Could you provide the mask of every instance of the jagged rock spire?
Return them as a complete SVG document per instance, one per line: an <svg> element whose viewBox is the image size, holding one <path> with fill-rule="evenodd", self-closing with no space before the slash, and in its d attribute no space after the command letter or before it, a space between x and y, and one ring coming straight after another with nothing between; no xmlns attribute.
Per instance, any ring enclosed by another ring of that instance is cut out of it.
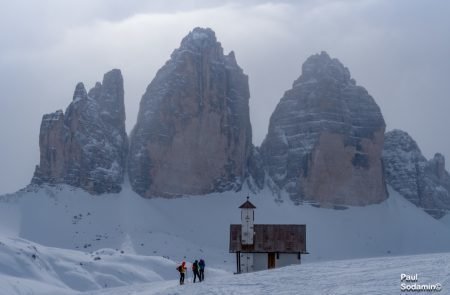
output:
<svg viewBox="0 0 450 295"><path fill-rule="evenodd" d="M103 84L99 83L87 94L83 83L78 83L75 88L72 102L67 108L65 114L61 111L43 116L40 132L40 163L36 168L32 183L37 184L67 184L84 189L94 194L120 191L123 180L128 144L127 136L125 130L125 119L123 82L120 70L113 70L105 74Z"/></svg>
<svg viewBox="0 0 450 295"><path fill-rule="evenodd" d="M308 58L302 66L302 74L293 84L293 88L285 92L271 117L268 133L260 149L269 175L279 188L287 190L294 201L298 202L307 201L316 202L322 205L363 205L381 202L387 197L382 168L381 155L383 144L385 125L381 112L374 100L363 87L357 86L348 69L337 59L332 59L327 53L323 52Z"/></svg>
<svg viewBox="0 0 450 295"><path fill-rule="evenodd" d="M129 170L130 181L134 190L144 197L161 196L172 196L190 194L202 194L240 188L244 179L247 175L247 164L251 147L251 129L249 117L249 95L248 78L237 64L233 54L226 56L213 31L208 28L196 28L182 39L180 47L173 52L170 59L159 71L148 87L141 100L138 119L131 135Z"/></svg>
<svg viewBox="0 0 450 295"><path fill-rule="evenodd" d="M429 161L423 155L419 147L412 137L407 132L400 130L393 130L385 133L385 141L383 155L386 179L387 183L412 203L421 208L431 215L436 218L440 218L450 210L450 175L445 169L445 157L438 153Z"/></svg>
<svg viewBox="0 0 450 295"><path fill-rule="evenodd" d="M81 82L80 82L76 85L73 96L73 100L82 99L86 99L87 97L87 93L84 84Z"/></svg>

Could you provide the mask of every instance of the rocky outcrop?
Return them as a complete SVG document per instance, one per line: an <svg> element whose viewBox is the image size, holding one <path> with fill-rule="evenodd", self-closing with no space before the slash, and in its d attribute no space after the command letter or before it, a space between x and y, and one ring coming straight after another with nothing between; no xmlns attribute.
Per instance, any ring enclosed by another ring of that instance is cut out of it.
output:
<svg viewBox="0 0 450 295"><path fill-rule="evenodd" d="M249 187L253 192L257 192L259 190L263 189L265 185L266 175L264 167L264 161L261 154L259 147L255 147L253 146L251 150L250 156L248 162L248 169L249 175L247 183Z"/></svg>
<svg viewBox="0 0 450 295"><path fill-rule="evenodd" d="M109 192L119 192L123 181L128 145L128 141L125 129L125 115L123 81L120 70L112 70L104 75L103 83L98 82L88 95L82 82L78 83L74 91L73 100L66 110L65 114L60 110L51 114L44 115L42 120L39 139L40 153L40 163L36 168L32 181L33 184L67 184L84 189L94 194L99 194Z"/></svg>
<svg viewBox="0 0 450 295"><path fill-rule="evenodd" d="M182 40L180 47L173 52L169 61L160 69L142 97L137 121L130 138L129 175L132 188L143 197L161 196L168 197L189 194L206 194L212 192L239 189L247 173L247 164L251 150L251 127L249 117L249 95L248 78L237 64L233 51L225 56L221 45L216 39L215 34L211 29L196 28Z"/></svg>
<svg viewBox="0 0 450 295"><path fill-rule="evenodd" d="M386 133L383 155L386 179L387 183L407 199L417 206L424 209L428 213L434 217L439 218L446 214L450 209L450 175L445 169L445 158L439 153L435 154L434 158L428 161L423 155L417 144L408 133L400 130L394 130Z"/></svg>
<svg viewBox="0 0 450 295"><path fill-rule="evenodd" d="M380 202L388 198L384 181L381 157L384 137L385 123L379 108L373 99L363 87L357 86L355 81L351 78L349 70L336 59L331 59L326 52L308 57L302 68L302 75L293 83L293 87L284 94L271 117L268 133L261 147L261 151L268 174L279 187L286 190L295 202L309 201L324 205L366 205Z"/></svg>

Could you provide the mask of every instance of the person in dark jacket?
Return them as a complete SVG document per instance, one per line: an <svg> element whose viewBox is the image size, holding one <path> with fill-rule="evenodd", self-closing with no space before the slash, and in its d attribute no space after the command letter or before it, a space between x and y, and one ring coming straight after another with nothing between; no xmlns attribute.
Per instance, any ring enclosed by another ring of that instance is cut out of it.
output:
<svg viewBox="0 0 450 295"><path fill-rule="evenodd" d="M199 272L199 265L198 260L195 260L193 264L192 265L192 269L194 276L193 283L197 282L196 281L197 276L200 282L201 280L201 278Z"/></svg>
<svg viewBox="0 0 450 295"><path fill-rule="evenodd" d="M198 264L199 268L200 281L203 281L204 279L205 262L203 259L202 259L201 258Z"/></svg>

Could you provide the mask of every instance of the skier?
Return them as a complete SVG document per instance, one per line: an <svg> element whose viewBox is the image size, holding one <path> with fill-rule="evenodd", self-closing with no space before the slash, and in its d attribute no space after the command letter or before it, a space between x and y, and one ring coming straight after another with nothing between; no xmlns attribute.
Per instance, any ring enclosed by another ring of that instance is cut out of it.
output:
<svg viewBox="0 0 450 295"><path fill-rule="evenodd" d="M205 261L202 259L200 259L199 264L198 262L199 270L199 275L200 275L199 277L200 281L203 281L204 279Z"/></svg>
<svg viewBox="0 0 450 295"><path fill-rule="evenodd" d="M199 265L198 260L195 260L193 264L192 265L192 269L194 276L193 283L197 282L196 281L197 276L198 278L201 283L201 278L199 272Z"/></svg>
<svg viewBox="0 0 450 295"><path fill-rule="evenodd" d="M185 261L183 261L182 264L177 267L178 272L179 270L180 276L180 285L183 285L184 283L186 269L187 269L185 265Z"/></svg>

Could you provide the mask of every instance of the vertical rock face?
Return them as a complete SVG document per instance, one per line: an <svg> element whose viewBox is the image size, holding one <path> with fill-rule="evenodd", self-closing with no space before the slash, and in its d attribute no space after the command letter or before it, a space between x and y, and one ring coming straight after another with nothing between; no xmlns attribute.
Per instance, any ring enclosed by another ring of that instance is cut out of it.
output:
<svg viewBox="0 0 450 295"><path fill-rule="evenodd" d="M329 204L363 205L381 202L388 197L383 177L381 154L383 146L385 123L379 108L373 99L363 87L357 85L350 75L350 71L336 59L331 59L326 52L308 57L302 68L302 75L293 83L293 87L284 94L271 117L268 134L260 148L269 174L278 186L286 190L294 201L300 202L304 200L320 203L325 206Z"/></svg>
<svg viewBox="0 0 450 295"><path fill-rule="evenodd" d="M249 95L248 78L236 62L234 52L224 56L221 44L216 40L215 33L210 29L196 28L181 41L181 46L172 53L171 58L158 72L142 97L137 121L130 138L129 174L132 188L143 197L160 196L168 197L185 194L202 194L239 188L247 173L247 163L251 148L251 127L249 117Z"/></svg>
<svg viewBox="0 0 450 295"><path fill-rule="evenodd" d="M128 141L125 129L125 116L123 82L120 70L112 70L104 75L103 83L99 83L87 93L83 84L78 82L74 92L73 100L64 114L61 110L51 114L44 115L41 124L39 141L40 149L40 164L36 168L32 181L36 184L48 183L52 184L63 183L82 188L92 193L97 194L109 192L119 192L123 181L128 145Z"/></svg>
<svg viewBox="0 0 450 295"><path fill-rule="evenodd" d="M437 219L441 217L450 210L450 175L445 169L445 158L439 153L435 154L434 158L428 161L422 154L417 144L408 133L400 130L394 130L386 133L383 153L383 157L385 169L386 181L391 186L407 199L417 206L422 208L428 213Z"/></svg>
<svg viewBox="0 0 450 295"><path fill-rule="evenodd" d="M260 148L254 146L251 151L248 163L248 168L249 176L248 180L249 188L253 190L257 188L258 189L262 189L265 184L265 176L264 161L260 152Z"/></svg>

